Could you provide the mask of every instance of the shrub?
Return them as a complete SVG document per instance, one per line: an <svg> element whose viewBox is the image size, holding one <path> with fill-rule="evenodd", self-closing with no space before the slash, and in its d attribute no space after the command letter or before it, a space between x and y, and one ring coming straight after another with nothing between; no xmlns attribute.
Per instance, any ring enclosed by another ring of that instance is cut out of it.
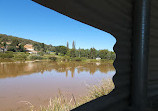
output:
<svg viewBox="0 0 158 111"><path fill-rule="evenodd" d="M76 58L72 58L72 61L82 61L82 59L78 57L74 57Z"/></svg>
<svg viewBox="0 0 158 111"><path fill-rule="evenodd" d="M62 59L62 61L70 61L70 56L64 56Z"/></svg>
<svg viewBox="0 0 158 111"><path fill-rule="evenodd" d="M101 59L101 62L106 62L110 60L105 59Z"/></svg>
<svg viewBox="0 0 158 111"><path fill-rule="evenodd" d="M82 59L83 61L88 59L85 57L81 57L81 61Z"/></svg>
<svg viewBox="0 0 158 111"><path fill-rule="evenodd" d="M57 57L53 56L48 58L51 60L54 61L58 60L57 59Z"/></svg>
<svg viewBox="0 0 158 111"><path fill-rule="evenodd" d="M33 55L29 57L31 58L29 59L34 60L39 60L44 59L40 56Z"/></svg>
<svg viewBox="0 0 158 111"><path fill-rule="evenodd" d="M38 52L38 55L43 56L44 54L44 52L40 51L42 52Z"/></svg>
<svg viewBox="0 0 158 111"><path fill-rule="evenodd" d="M4 53L0 53L0 58L4 58L2 59L6 58L10 58L14 57L13 54L13 52L8 52L10 51Z"/></svg>
<svg viewBox="0 0 158 111"><path fill-rule="evenodd" d="M28 55L23 52L19 52L14 54L14 58L18 60L26 60L27 56Z"/></svg>

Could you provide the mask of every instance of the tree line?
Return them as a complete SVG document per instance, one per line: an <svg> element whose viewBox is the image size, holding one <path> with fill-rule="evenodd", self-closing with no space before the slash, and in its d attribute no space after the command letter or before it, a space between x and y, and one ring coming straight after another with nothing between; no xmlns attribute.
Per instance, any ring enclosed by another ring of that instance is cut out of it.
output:
<svg viewBox="0 0 158 111"><path fill-rule="evenodd" d="M3 49L7 49L7 51L20 52L26 52L25 48L24 47L25 44L32 44L34 48L34 50L39 52L40 54L41 55L48 54L52 52L53 52L57 55L62 56L68 56L72 58L78 57L79 58L95 59L99 57L99 58L104 59L110 60L114 60L116 56L114 52L106 49L100 50L95 49L94 47L89 49L80 49L82 48L76 49L76 45L74 41L73 41L71 50L69 47L69 45L68 41L66 46L57 46L47 45L43 43L36 42L31 40L20 38L12 36L9 36L4 34L0 34L0 48L3 47Z"/></svg>
<svg viewBox="0 0 158 111"><path fill-rule="evenodd" d="M80 57L78 58L84 57L88 59L95 59L99 57L99 58L103 59L114 60L116 56L114 52L112 51L106 50L108 49L98 50L94 48L95 47L88 49L79 49L81 48L77 49L75 47L75 42L73 41L72 45L72 49L69 48L69 44L67 41L67 47L65 46L56 46L54 49L54 53L55 51L56 55L66 56L75 57Z"/></svg>

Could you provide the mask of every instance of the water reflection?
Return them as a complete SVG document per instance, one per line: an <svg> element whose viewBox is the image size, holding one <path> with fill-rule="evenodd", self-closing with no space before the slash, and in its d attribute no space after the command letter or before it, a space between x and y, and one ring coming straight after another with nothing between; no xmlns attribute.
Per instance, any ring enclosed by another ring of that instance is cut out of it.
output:
<svg viewBox="0 0 158 111"><path fill-rule="evenodd" d="M67 97L71 96L72 94L76 97L83 96L87 94L87 89L86 85L95 85L104 78L104 79L108 78L112 78L115 73L115 70L112 64L102 63L95 63L75 62L29 62L25 63L0 63L0 111L28 111L23 109L28 108L25 104L21 104L20 101L27 101L31 102L34 106L39 107L41 106L39 105L45 105L45 107L48 103L49 99L55 97L58 93L59 88Z"/></svg>
<svg viewBox="0 0 158 111"><path fill-rule="evenodd" d="M1 63L0 66L0 78L17 77L17 76L33 74L34 73L38 73L40 72L42 74L47 71L50 72L53 70L57 72L65 72L65 76L68 77L69 74L71 74L71 76L73 79L75 72L76 69L79 75L81 72L87 72L91 75L95 74L96 71L99 71L103 73L107 73L109 71L113 71L115 70L112 64L102 63L93 63L75 62L28 62L24 63Z"/></svg>

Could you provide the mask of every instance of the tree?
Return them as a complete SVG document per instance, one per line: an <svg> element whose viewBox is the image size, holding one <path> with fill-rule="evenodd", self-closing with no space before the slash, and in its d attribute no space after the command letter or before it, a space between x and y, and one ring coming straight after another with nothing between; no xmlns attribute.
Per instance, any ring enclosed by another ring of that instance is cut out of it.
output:
<svg viewBox="0 0 158 111"><path fill-rule="evenodd" d="M90 57L91 59L95 59L97 55L96 49L95 48L91 48L90 51Z"/></svg>
<svg viewBox="0 0 158 111"><path fill-rule="evenodd" d="M39 51L46 52L45 44L43 43L41 43L41 50Z"/></svg>
<svg viewBox="0 0 158 111"><path fill-rule="evenodd" d="M73 41L72 45L72 49L75 49L75 42Z"/></svg>
<svg viewBox="0 0 158 111"><path fill-rule="evenodd" d="M42 46L38 43L34 43L33 46L36 51L40 51L41 47Z"/></svg>
<svg viewBox="0 0 158 111"><path fill-rule="evenodd" d="M57 46L55 49L56 54L58 55L60 52L61 55L65 55L67 53L68 49L67 47L63 46Z"/></svg>
<svg viewBox="0 0 158 111"><path fill-rule="evenodd" d="M85 56L86 58L90 58L90 50L89 49L85 49Z"/></svg>
<svg viewBox="0 0 158 111"><path fill-rule="evenodd" d="M69 43L67 41L67 47L69 50Z"/></svg>
<svg viewBox="0 0 158 111"><path fill-rule="evenodd" d="M19 45L19 41L16 39L14 39L11 44L11 46L18 46Z"/></svg>
<svg viewBox="0 0 158 111"><path fill-rule="evenodd" d="M7 50L10 51L16 52L17 50L16 46L8 46Z"/></svg>
<svg viewBox="0 0 158 111"><path fill-rule="evenodd" d="M25 47L24 49L24 45L20 44L18 48L18 51L21 52L26 52Z"/></svg>
<svg viewBox="0 0 158 111"><path fill-rule="evenodd" d="M75 49L71 49L70 52L70 57L76 57L76 50Z"/></svg>
<svg viewBox="0 0 158 111"><path fill-rule="evenodd" d="M80 47L78 51L79 51L79 59L81 56L81 52Z"/></svg>
<svg viewBox="0 0 158 111"><path fill-rule="evenodd" d="M109 51L107 50L99 50L99 57L103 59L109 59Z"/></svg>
<svg viewBox="0 0 158 111"><path fill-rule="evenodd" d="M111 60L115 60L116 56L115 52L112 52L111 50L111 54L110 58Z"/></svg>
<svg viewBox="0 0 158 111"><path fill-rule="evenodd" d="M6 42L3 42L3 47L6 48L7 46Z"/></svg>

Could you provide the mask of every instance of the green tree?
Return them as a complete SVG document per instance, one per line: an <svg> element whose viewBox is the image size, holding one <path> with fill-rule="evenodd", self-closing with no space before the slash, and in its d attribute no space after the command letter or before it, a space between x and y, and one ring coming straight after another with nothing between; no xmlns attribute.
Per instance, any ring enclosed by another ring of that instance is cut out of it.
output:
<svg viewBox="0 0 158 111"><path fill-rule="evenodd" d="M42 46L38 43L34 43L33 46L36 51L40 51L41 47Z"/></svg>
<svg viewBox="0 0 158 111"><path fill-rule="evenodd" d="M26 52L26 51L23 44L20 44L18 48L18 51L21 52Z"/></svg>
<svg viewBox="0 0 158 111"><path fill-rule="evenodd" d="M70 52L70 57L76 57L76 50L75 49L71 49Z"/></svg>
<svg viewBox="0 0 158 111"><path fill-rule="evenodd" d="M65 55L67 53L68 49L67 47L63 46L57 46L55 49L56 54L58 55L60 52L61 55Z"/></svg>
<svg viewBox="0 0 158 111"><path fill-rule="evenodd" d="M11 44L11 46L18 46L19 44L19 40L15 39L14 39Z"/></svg>
<svg viewBox="0 0 158 111"><path fill-rule="evenodd" d="M112 52L111 50L111 54L110 58L111 60L115 60L116 56L115 52Z"/></svg>
<svg viewBox="0 0 158 111"><path fill-rule="evenodd" d="M6 42L3 42L3 47L6 48L7 46Z"/></svg>
<svg viewBox="0 0 158 111"><path fill-rule="evenodd" d="M91 59L95 59L97 55L97 52L95 48L91 48L90 51L90 57Z"/></svg>
<svg viewBox="0 0 158 111"><path fill-rule="evenodd" d="M103 59L109 59L109 54L108 56L109 52L108 50L99 50L99 57Z"/></svg>
<svg viewBox="0 0 158 111"><path fill-rule="evenodd" d="M17 50L16 46L8 46L7 50L10 51L16 52Z"/></svg>
<svg viewBox="0 0 158 111"><path fill-rule="evenodd" d="M43 43L41 43L41 50L39 51L46 52L45 44Z"/></svg>
<svg viewBox="0 0 158 111"><path fill-rule="evenodd" d="M72 49L75 49L75 42L73 41L72 45Z"/></svg>
<svg viewBox="0 0 158 111"><path fill-rule="evenodd" d="M69 43L67 41L67 47L69 50Z"/></svg>
<svg viewBox="0 0 158 111"><path fill-rule="evenodd" d="M79 53L79 59L81 56L81 51L80 47L78 51Z"/></svg>

